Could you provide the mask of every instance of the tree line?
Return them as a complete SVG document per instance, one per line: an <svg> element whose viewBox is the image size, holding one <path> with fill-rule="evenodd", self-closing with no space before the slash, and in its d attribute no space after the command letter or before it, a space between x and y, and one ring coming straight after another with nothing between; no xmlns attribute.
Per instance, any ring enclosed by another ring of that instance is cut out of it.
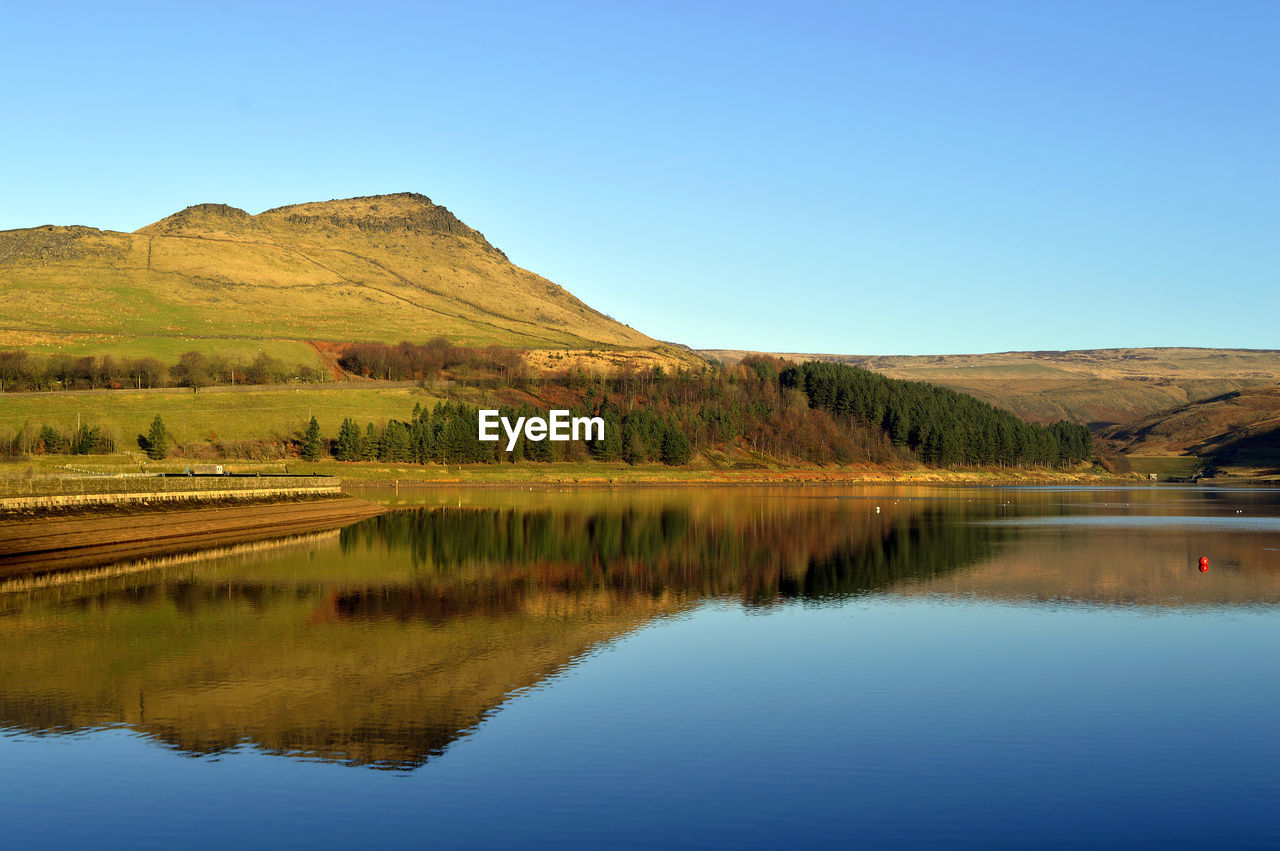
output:
<svg viewBox="0 0 1280 851"><path fill-rule="evenodd" d="M91 423L78 423L74 429L45 424L34 426L29 423L0 439L0 455L11 457L46 454L67 455L114 454L117 449L115 438L111 430ZM161 417L157 413L145 434L139 434L136 439L137 445L152 459L164 459L169 453L171 440Z"/></svg>
<svg viewBox="0 0 1280 851"><path fill-rule="evenodd" d="M116 442L110 430L97 425L85 423L72 428L61 428L55 425L43 424L38 426L28 425L0 436L0 455L12 458L41 454L67 455L111 454L116 451Z"/></svg>
<svg viewBox="0 0 1280 851"><path fill-rule="evenodd" d="M406 341L395 345L376 343L360 343L345 347L338 362L343 369L353 374L376 380L436 380L448 373L464 379L474 379L486 375L504 380L508 384L531 377L527 372L523 356L518 350L494 346L481 348L454 345L442 337L436 337L422 345Z"/></svg>
<svg viewBox="0 0 1280 851"><path fill-rule="evenodd" d="M309 383L327 380L323 372L307 364L290 364L261 352L252 361L244 361L221 355L206 355L195 350L181 354L176 362L168 364L154 357L118 358L111 355L34 355L22 350L0 350L0 392L29 391L113 389L147 389L165 387L190 387L194 389L217 385L252 384L257 385L283 383L295 380Z"/></svg>
<svg viewBox="0 0 1280 851"><path fill-rule="evenodd" d="M600 416L605 420L604 438L581 442L540 440L527 440L522 433L510 452L503 441L479 441L477 408L462 403L442 402L428 408L417 404L408 420L389 420L381 429L371 422L361 428L354 418L346 417L327 447L332 457L340 461L378 461L394 463L501 463L597 460L606 461L624 460L632 464L659 462L676 467L690 462L692 453L689 440L674 420L662 420L643 408L627 414L605 400L597 409L570 408L570 416ZM322 442L318 423L314 416L300 445L301 457L317 456ZM499 415L513 422L519 417L545 416L545 411L529 404L498 406Z"/></svg>

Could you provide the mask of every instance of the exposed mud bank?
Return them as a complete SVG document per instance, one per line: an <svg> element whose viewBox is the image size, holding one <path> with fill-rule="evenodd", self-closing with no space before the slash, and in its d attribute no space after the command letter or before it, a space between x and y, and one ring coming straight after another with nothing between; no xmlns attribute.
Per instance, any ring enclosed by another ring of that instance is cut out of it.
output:
<svg viewBox="0 0 1280 851"><path fill-rule="evenodd" d="M0 578L87 567L124 559L183 552L207 547L335 528L381 513L386 509L352 497L339 497L308 500L195 508L167 508L154 510L29 517L11 515L0 522Z"/></svg>

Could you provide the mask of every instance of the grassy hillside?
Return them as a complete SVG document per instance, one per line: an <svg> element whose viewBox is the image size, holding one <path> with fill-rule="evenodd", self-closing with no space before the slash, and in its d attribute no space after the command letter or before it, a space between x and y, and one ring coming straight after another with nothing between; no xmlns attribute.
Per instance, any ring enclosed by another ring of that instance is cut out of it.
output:
<svg viewBox="0 0 1280 851"><path fill-rule="evenodd" d="M792 361L819 360L853 364L893 377L934 383L965 392L1033 421L1047 422L1063 419L1085 424L1123 423L1192 402L1240 390L1270 385L1280 381L1280 351L1176 348L1137 348L1047 352L1013 352L965 355L887 356L780 354L775 356ZM702 354L733 364L752 353L736 350L702 350Z"/></svg>
<svg viewBox="0 0 1280 851"><path fill-rule="evenodd" d="M422 341L437 335L467 345L500 345L523 349L655 349L659 343L587 306L558 285L515 265L476 231L424 196L407 193L286 206L255 215L224 205L195 205L131 234L57 225L0 232L0 346L82 353L106 352L154 355L168 360L181 351L255 352L260 349L290 362L315 357L306 341Z"/></svg>
<svg viewBox="0 0 1280 851"><path fill-rule="evenodd" d="M1173 408L1121 426L1112 427L1101 432L1099 437L1118 451L1137 456L1193 456L1217 468L1252 474L1280 473L1280 384L1267 387L1229 393L1215 398Z"/></svg>

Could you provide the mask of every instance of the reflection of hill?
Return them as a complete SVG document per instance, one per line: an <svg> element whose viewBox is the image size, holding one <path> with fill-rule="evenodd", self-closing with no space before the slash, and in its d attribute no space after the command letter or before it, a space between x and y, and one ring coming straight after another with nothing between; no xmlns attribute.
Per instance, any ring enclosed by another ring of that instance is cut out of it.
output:
<svg viewBox="0 0 1280 851"><path fill-rule="evenodd" d="M1201 605L1280 603L1280 545L1274 532L1250 531L1208 533L1196 527L1128 528L1097 528L1084 535L1049 526L1019 537L1018 543L974 569L901 588L903 594L952 594L1011 602L1050 601L1064 603L1143 605L1174 608ZM1201 575L1196 566L1200 555L1210 558L1210 572Z"/></svg>
<svg viewBox="0 0 1280 851"><path fill-rule="evenodd" d="M209 753L247 743L272 752L388 767L416 766L449 745L518 690L534 686L600 644L714 594L760 603L796 596L823 598L868 590L908 577L925 579L986 554L999 529L945 523L940 504L914 503L874 515L867 504L798 499L756 511L725 501L726 511L700 512L682 508L598 510L423 510L392 513L348 528L340 536L170 568L0 596L0 725L35 731L66 731L120 722L189 753Z"/></svg>
<svg viewBox="0 0 1280 851"><path fill-rule="evenodd" d="M264 586L233 582L173 582L96 594L56 608L40 608L0 621L1 722L32 730L69 730L122 722L183 750L206 754L248 742L270 751L391 767L413 765L440 751L516 690L536 684L590 648L675 608L668 599L541 599L539 612L483 612L438 622L367 618L355 623L328 617L336 591L320 586Z"/></svg>

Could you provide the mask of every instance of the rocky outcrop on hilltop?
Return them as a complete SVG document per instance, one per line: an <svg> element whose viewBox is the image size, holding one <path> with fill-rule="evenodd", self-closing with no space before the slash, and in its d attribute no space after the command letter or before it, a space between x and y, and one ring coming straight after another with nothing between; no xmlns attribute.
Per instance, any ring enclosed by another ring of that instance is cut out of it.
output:
<svg viewBox="0 0 1280 851"><path fill-rule="evenodd" d="M91 250L87 247L86 238L107 236L104 232L95 228L80 226L59 226L47 225L35 228L0 231L0 264L23 262L42 264L78 260L90 253L100 255L105 253L120 257L124 252L124 246L114 247L108 241L95 240Z"/></svg>
<svg viewBox="0 0 1280 851"><path fill-rule="evenodd" d="M371 232L409 231L448 234L473 240L483 248L506 258L505 254L490 244L483 234L465 224L444 206L434 204L427 196L416 193L396 193L280 207L265 211L261 216L281 218L291 224L303 226L328 225Z"/></svg>
<svg viewBox="0 0 1280 851"><path fill-rule="evenodd" d="M203 203L190 206L138 231L150 235L172 234L190 230L207 230L211 225L221 230L231 229L238 230L253 226L254 217L242 209L225 204L215 203Z"/></svg>

